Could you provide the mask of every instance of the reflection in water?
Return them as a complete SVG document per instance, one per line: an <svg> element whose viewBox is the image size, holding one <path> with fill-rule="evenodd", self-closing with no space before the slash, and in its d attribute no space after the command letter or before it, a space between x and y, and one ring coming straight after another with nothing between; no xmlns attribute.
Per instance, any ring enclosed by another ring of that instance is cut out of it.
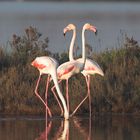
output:
<svg viewBox="0 0 140 140"><path fill-rule="evenodd" d="M7 118L1 118L0 116L0 140L26 140L24 139L29 140L34 140L34 138L38 136L36 135L41 131L44 124L44 120L41 119L43 118L24 118L26 117L22 118L21 117L19 118L13 118L15 117Z"/></svg>
<svg viewBox="0 0 140 140"><path fill-rule="evenodd" d="M63 120L65 121L61 120L61 124L57 131L56 132L54 137L50 139L57 140L69 140L69 121L67 120ZM45 131L42 132L39 137L34 140L48 140L49 134L51 129L52 123L52 121L50 121L48 125L46 127Z"/></svg>
<svg viewBox="0 0 140 140"><path fill-rule="evenodd" d="M36 140L48 140L49 137L52 140L71 140L69 139L69 135L72 135L70 134L69 133L69 122L68 120L61 120L61 123L60 128L59 126L57 130L56 130L54 135L51 135L50 132L52 127L52 123L54 122L50 121L46 128L40 135L40 136L35 139ZM84 118L84 120L81 118L76 118L76 117L71 120L73 121L70 121L72 124L72 130L73 128L75 132L74 135L74 139L76 139L79 137L80 134L82 138L82 140L91 140L91 120L90 116L89 118L85 120ZM90 122L87 124L89 125L85 127L83 124L83 122L88 122L86 121ZM78 136L77 133L77 132L79 132ZM77 138L76 137L77 134Z"/></svg>
<svg viewBox="0 0 140 140"><path fill-rule="evenodd" d="M76 118L73 120L74 124L79 131L80 131L81 135L83 135L87 140L91 140L91 117L88 118L90 119L86 119L90 122L86 124L88 124L88 127L84 127L84 126L82 122L83 120L79 118ZM88 132L87 129L86 128L88 128Z"/></svg>
<svg viewBox="0 0 140 140"><path fill-rule="evenodd" d="M69 122L70 121L66 120L65 119L64 124L63 130L61 136L57 139L60 140L69 140Z"/></svg>
<svg viewBox="0 0 140 140"><path fill-rule="evenodd" d="M21 118L1 118L0 116L0 140L53 140L139 140L140 136L140 117L126 116L117 115L111 116L108 115L104 116L95 116L91 118L87 117L74 117L72 118L68 121L63 121L63 120L59 118L55 118L50 120L48 120L47 129L45 127L45 119L43 118L32 118L34 117L28 118L23 117Z"/></svg>
<svg viewBox="0 0 140 140"><path fill-rule="evenodd" d="M52 123L52 122L51 120L48 124L48 126L46 126L45 131L41 133L39 137L34 140L47 140L49 134L51 129Z"/></svg>

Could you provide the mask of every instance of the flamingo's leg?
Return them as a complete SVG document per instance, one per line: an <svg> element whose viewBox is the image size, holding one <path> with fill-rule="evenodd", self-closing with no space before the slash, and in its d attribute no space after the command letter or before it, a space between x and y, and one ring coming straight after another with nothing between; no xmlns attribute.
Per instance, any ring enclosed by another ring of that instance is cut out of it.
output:
<svg viewBox="0 0 140 140"><path fill-rule="evenodd" d="M36 95L42 102L46 107L49 112L49 109L45 102L41 97L38 92L38 88L41 77L41 75L39 75L39 77L37 81L37 83L35 89L35 93ZM52 116L50 111L49 113L48 111L50 118Z"/></svg>
<svg viewBox="0 0 140 140"><path fill-rule="evenodd" d="M66 81L66 95L67 105L68 113L69 111L69 95L68 91L69 93L68 88L68 78Z"/></svg>
<svg viewBox="0 0 140 140"><path fill-rule="evenodd" d="M89 101L89 106L90 118L91 116L91 100L90 87L90 75L88 75L87 85L88 89L88 93Z"/></svg>
<svg viewBox="0 0 140 140"><path fill-rule="evenodd" d="M45 99L47 102L48 90L50 79L50 75L48 75L47 80L46 86Z"/></svg>
<svg viewBox="0 0 140 140"><path fill-rule="evenodd" d="M86 96L84 99L83 99L75 109L71 115L69 116L73 116L79 108L88 97L88 92ZM89 84L88 83L88 77L86 75L85 77L87 85L87 88Z"/></svg>
<svg viewBox="0 0 140 140"><path fill-rule="evenodd" d="M71 117L76 113L79 108L88 97L88 94L79 104L75 109L71 115L69 116Z"/></svg>
<svg viewBox="0 0 140 140"><path fill-rule="evenodd" d="M52 114L49 108L47 102L48 93L48 89L50 81L50 75L48 75L47 79L46 90L45 95L45 99L46 105L48 108L46 108L46 119L47 117L47 111L48 109L48 113L51 118L52 116Z"/></svg>
<svg viewBox="0 0 140 140"><path fill-rule="evenodd" d="M63 115L64 111L63 112L63 108L56 94L54 90L55 90L55 84L51 89L53 94L54 94L55 97L61 110L61 115ZM62 80L59 80L58 83L61 83Z"/></svg>

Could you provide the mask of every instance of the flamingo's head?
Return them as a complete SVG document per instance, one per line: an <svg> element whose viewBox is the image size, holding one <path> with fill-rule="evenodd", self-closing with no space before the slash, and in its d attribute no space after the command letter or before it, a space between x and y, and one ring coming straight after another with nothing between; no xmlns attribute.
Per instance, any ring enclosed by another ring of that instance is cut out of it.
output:
<svg viewBox="0 0 140 140"><path fill-rule="evenodd" d="M35 67L36 67L36 61L35 60L31 62L31 65Z"/></svg>
<svg viewBox="0 0 140 140"><path fill-rule="evenodd" d="M31 63L32 66L37 68L38 64L38 57L36 57Z"/></svg>
<svg viewBox="0 0 140 140"><path fill-rule="evenodd" d="M67 31L75 30L76 26L74 24L70 24L66 26L63 31L64 37Z"/></svg>
<svg viewBox="0 0 140 140"><path fill-rule="evenodd" d="M96 36L97 32L97 28L95 26L88 23L86 23L85 25L84 23L83 29L86 30L90 30L94 32Z"/></svg>

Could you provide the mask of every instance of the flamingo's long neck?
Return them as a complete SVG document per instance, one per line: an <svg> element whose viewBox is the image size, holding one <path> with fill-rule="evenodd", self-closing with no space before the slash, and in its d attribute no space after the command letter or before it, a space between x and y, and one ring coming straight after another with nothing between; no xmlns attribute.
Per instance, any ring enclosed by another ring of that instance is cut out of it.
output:
<svg viewBox="0 0 140 140"><path fill-rule="evenodd" d="M57 92L60 99L62 103L64 110L64 116L65 120L68 120L69 118L69 114L66 104L65 100L60 90L57 78L56 79L57 75L56 70L55 70L52 75L51 75L54 82L54 84L56 87Z"/></svg>
<svg viewBox="0 0 140 140"><path fill-rule="evenodd" d="M85 47L85 28L83 28L82 31L82 55L83 65L85 65L86 58Z"/></svg>
<svg viewBox="0 0 140 140"><path fill-rule="evenodd" d="M73 56L74 49L74 45L76 37L76 29L73 29L73 34L70 45L69 52L69 60L72 61L74 60L74 56L73 58L74 54Z"/></svg>

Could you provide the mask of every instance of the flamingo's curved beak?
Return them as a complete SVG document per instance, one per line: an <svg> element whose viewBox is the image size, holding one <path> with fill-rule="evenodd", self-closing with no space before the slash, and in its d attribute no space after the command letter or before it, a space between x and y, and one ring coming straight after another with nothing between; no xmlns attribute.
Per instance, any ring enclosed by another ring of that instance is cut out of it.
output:
<svg viewBox="0 0 140 140"><path fill-rule="evenodd" d="M67 26L65 29L64 27L63 34L65 36L67 31L69 30Z"/></svg>
<svg viewBox="0 0 140 140"><path fill-rule="evenodd" d="M98 34L98 30L96 29L95 35L97 36Z"/></svg>
<svg viewBox="0 0 140 140"><path fill-rule="evenodd" d="M92 31L96 34L97 34L96 31L97 33L97 28L94 26L90 26L90 30Z"/></svg>

